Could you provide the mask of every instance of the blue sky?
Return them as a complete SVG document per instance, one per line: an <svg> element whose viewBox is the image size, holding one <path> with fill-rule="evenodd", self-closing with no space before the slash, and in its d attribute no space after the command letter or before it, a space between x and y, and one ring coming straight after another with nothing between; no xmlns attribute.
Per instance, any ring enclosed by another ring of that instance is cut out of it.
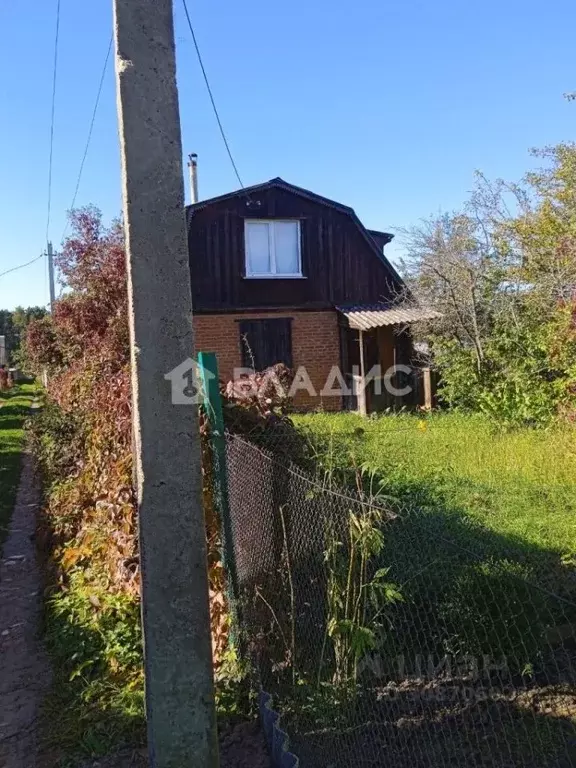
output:
<svg viewBox="0 0 576 768"><path fill-rule="evenodd" d="M516 180L531 166L528 148L576 138L576 104L564 101L562 93L576 89L573 34L576 23L574 0L515 0L466 3L456 0L430 2L358 0L292 0L289 4L268 1L190 0L190 9L220 112L245 185L278 176L354 207L366 226L392 231L435 212L459 207L472 185L474 169ZM0 124L0 272L37 256L45 247L53 34L56 0L1 4L0 96L3 109ZM50 238L58 245L73 192L111 30L111 2L62 0ZM238 187L205 92L180 0L175 0L178 75L184 152L199 153L200 197L209 197ZM120 177L113 68L111 59L77 204L95 203L109 218L120 212ZM45 263L41 261L0 279L0 307L47 303L48 293ZM402 248L393 245L389 255L398 257Z"/></svg>

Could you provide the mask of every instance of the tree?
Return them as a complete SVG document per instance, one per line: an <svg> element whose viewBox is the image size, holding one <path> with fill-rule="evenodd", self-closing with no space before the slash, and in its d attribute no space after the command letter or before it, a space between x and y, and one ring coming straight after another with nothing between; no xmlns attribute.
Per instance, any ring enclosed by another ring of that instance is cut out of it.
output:
<svg viewBox="0 0 576 768"><path fill-rule="evenodd" d="M71 371L85 367L89 359L94 369L103 364L111 374L127 366L129 356L125 257L122 228L117 220L109 227L103 226L100 212L91 206L71 213L71 235L66 241L57 262L63 282L69 291L55 303L52 315L33 320L27 327L26 348L31 366L37 371L47 366L54 375L65 369Z"/></svg>
<svg viewBox="0 0 576 768"><path fill-rule="evenodd" d="M19 305L14 311L6 310L0 310L0 335L6 336L6 348L8 352L9 362L13 364L20 364L21 360L20 354L21 350L21 345L25 335L26 329L31 320L41 318L46 315L46 309L38 306L25 308Z"/></svg>
<svg viewBox="0 0 576 768"><path fill-rule="evenodd" d="M6 350L9 355L14 346L15 332L12 316L12 312L9 310L0 310L0 335L5 337Z"/></svg>
<svg viewBox="0 0 576 768"><path fill-rule="evenodd" d="M544 168L526 175L521 184L493 183L478 173L476 186L463 211L435 217L405 232L408 254L403 268L417 296L441 310L443 319L424 330L434 348L436 361L442 375L444 398L452 405L487 411L507 421L544 423L559 410L573 410L576 387L576 342L574 325L576 288L576 146L563 144L534 153L548 162Z"/></svg>
<svg viewBox="0 0 576 768"><path fill-rule="evenodd" d="M462 349L472 352L477 375L482 378L485 358L484 343L490 331L492 317L498 298L498 287L505 273L490 235L481 222L466 212L442 215L425 221L407 231L408 254L403 263L403 271L423 303L433 306L442 313L442 319L434 326L438 337L452 340Z"/></svg>

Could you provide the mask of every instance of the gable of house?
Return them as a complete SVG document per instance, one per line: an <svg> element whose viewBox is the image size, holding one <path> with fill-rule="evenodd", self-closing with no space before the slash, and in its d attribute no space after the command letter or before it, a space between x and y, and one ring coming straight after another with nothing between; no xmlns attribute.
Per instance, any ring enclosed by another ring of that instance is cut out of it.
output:
<svg viewBox="0 0 576 768"><path fill-rule="evenodd" d="M267 183L195 204L187 209L188 232L194 308L196 312L228 312L252 309L295 308L322 310L349 303L392 302L405 290L404 284L383 253L383 245L393 237L385 233L366 230L352 209L280 180L274 179ZM267 237L274 252L274 242L282 244L286 258L272 256L276 274L264 274ZM250 248L258 252L259 263L254 267Z"/></svg>

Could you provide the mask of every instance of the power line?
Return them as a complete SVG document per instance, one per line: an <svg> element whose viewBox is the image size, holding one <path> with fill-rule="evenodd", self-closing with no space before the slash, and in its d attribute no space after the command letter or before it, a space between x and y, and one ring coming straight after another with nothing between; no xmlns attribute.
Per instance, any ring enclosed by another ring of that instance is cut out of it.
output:
<svg viewBox="0 0 576 768"><path fill-rule="evenodd" d="M46 236L46 242L49 238L49 233L51 210L52 176L53 155L54 133L55 105L57 76L58 51L60 20L60 10L61 0L57 0L56 13L56 21L54 51L53 74L52 93L51 116L50 140L49 161L48 184L48 198L47 213Z"/></svg>
<svg viewBox="0 0 576 768"><path fill-rule="evenodd" d="M43 258L45 254L43 253L35 258L27 262L11 268L1 273L0 274L0 278L10 273L25 267L34 263Z"/></svg>
<svg viewBox="0 0 576 768"><path fill-rule="evenodd" d="M81 181L83 171L91 140L96 117L103 88L106 73L111 53L113 42L113 36L111 36L100 78L95 102L93 112L91 118L87 139L82 159L80 164L79 171L71 204L69 210L74 209ZM65 236L69 223L67 219L61 239Z"/></svg>
<svg viewBox="0 0 576 768"><path fill-rule="evenodd" d="M182 0L185 12L200 66L207 89L215 116L218 124L223 141L235 174L242 189L244 188L240 175L232 154L218 111L203 61L190 16L186 0Z"/></svg>

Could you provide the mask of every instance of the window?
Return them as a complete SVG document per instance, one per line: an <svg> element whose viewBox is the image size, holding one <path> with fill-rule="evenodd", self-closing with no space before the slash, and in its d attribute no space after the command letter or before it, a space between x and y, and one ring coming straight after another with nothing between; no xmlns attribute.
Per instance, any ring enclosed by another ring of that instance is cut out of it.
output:
<svg viewBox="0 0 576 768"><path fill-rule="evenodd" d="M300 228L300 222L292 220L245 220L246 277L301 277Z"/></svg>
<svg viewBox="0 0 576 768"><path fill-rule="evenodd" d="M242 353L242 366L248 368L252 368L259 372L277 363L284 363L287 367L292 368L291 318L279 318L277 319L250 320L240 321L240 341Z"/></svg>

